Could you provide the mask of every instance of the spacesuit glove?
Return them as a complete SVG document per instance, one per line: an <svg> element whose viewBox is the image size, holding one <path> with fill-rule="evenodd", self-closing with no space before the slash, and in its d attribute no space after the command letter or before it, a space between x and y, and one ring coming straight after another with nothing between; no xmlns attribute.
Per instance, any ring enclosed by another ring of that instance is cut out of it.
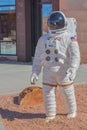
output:
<svg viewBox="0 0 87 130"><path fill-rule="evenodd" d="M38 79L38 75L36 73L32 73L30 80L31 84L35 84Z"/></svg>
<svg viewBox="0 0 87 130"><path fill-rule="evenodd" d="M75 79L76 75L76 73L77 69L73 67L70 67L67 71L68 76L69 74L69 79L73 81Z"/></svg>

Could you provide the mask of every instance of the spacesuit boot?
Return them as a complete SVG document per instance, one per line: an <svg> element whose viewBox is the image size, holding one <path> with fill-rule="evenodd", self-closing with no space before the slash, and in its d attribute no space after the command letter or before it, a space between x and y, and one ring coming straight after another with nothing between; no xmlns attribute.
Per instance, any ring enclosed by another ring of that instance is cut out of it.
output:
<svg viewBox="0 0 87 130"><path fill-rule="evenodd" d="M44 103L46 114L46 122L48 122L53 119L55 118L56 114L56 88L55 87L43 86L43 93Z"/></svg>
<svg viewBox="0 0 87 130"><path fill-rule="evenodd" d="M77 107L76 102L74 91L74 87L75 86L71 85L67 87L60 87L60 90L62 94L65 101L65 102L67 109L68 113L67 118L75 118L76 116Z"/></svg>

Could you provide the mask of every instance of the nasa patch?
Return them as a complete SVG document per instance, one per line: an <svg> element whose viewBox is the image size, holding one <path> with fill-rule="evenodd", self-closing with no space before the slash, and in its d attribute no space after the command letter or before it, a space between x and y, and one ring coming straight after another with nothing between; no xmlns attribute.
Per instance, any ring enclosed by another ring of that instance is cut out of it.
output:
<svg viewBox="0 0 87 130"><path fill-rule="evenodd" d="M71 41L73 42L77 42L77 37L76 36L72 36L71 38L70 36Z"/></svg>

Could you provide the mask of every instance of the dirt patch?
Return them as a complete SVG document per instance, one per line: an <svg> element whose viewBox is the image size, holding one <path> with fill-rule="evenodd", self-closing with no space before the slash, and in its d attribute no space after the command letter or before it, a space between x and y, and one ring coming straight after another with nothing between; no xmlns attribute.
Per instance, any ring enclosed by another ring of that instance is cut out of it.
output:
<svg viewBox="0 0 87 130"><path fill-rule="evenodd" d="M39 105L18 105L18 94L13 95L1 96L0 97L0 114L3 122L6 129L7 130L87 130L87 85L79 85L75 87L76 96L78 108L78 114L76 118L74 119L70 119L70 120L66 118L66 112L63 100L61 95L58 89L57 92L57 114L56 118L52 121L48 123L45 122L45 113L43 104Z"/></svg>

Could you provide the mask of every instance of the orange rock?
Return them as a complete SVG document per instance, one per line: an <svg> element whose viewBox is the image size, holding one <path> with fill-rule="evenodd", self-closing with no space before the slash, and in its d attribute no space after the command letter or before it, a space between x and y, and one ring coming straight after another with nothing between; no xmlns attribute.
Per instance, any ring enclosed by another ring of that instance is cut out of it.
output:
<svg viewBox="0 0 87 130"><path fill-rule="evenodd" d="M34 105L43 104L43 99L42 88L35 86L31 86L29 87L24 89L19 95L18 101L20 105Z"/></svg>

